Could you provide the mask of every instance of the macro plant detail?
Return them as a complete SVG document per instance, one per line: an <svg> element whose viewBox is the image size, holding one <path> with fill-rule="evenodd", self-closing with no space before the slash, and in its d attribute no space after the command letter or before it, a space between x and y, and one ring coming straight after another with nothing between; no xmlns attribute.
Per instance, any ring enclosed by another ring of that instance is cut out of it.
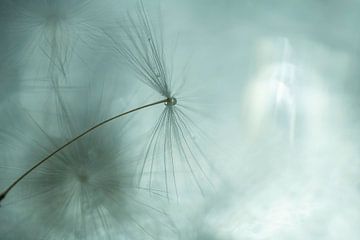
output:
<svg viewBox="0 0 360 240"><path fill-rule="evenodd" d="M102 112L103 92L93 93L94 89L87 87L82 87L94 95L96 100L91 100L84 109L71 106L70 99L79 100L90 95L81 94L82 88L77 87L78 97L67 97L66 88L72 89L72 84L58 81L62 78L67 78L67 71L64 67L67 59L59 57L68 50L58 48L57 26L53 26L51 46L48 55L45 49L41 49L49 60L50 66L46 73L49 78L50 94L54 100L54 110L44 112L55 112L57 125L52 125L47 131L30 113L27 120L33 123L32 128L39 132L31 135L40 136L46 144L37 139L32 140L37 144L30 144L37 153L38 161L31 160L31 165L24 164L22 173L10 183L0 195L0 202L5 202L3 208L12 205L7 200L8 195L17 195L19 191L26 192L24 199L36 209L40 209L30 223L39 222L44 229L39 229L39 238L51 238L52 233L61 238L72 239L84 239L99 237L111 238L107 231L114 231L109 222L114 221L128 232L129 225L132 232L142 231L146 237L155 238L148 228L146 217L155 213L161 216L167 216L162 210L144 202L139 196L143 191L169 199L172 193L168 187L170 180L174 185L176 198L179 199L176 180L175 163L175 148L182 158L200 190L201 186L196 177L195 167L201 170L201 174L205 174L193 151L188 140L191 130L187 123L190 119L178 106L178 100L171 91L171 79L168 75L161 46L154 43L155 39L151 31L147 14L141 1L140 3L141 11L139 16L148 35L147 39L149 46L144 48L147 56L150 52L152 60L148 59L136 65L137 57L144 58L143 52L131 52L131 47L124 43L123 50L129 52L124 55L136 71L148 71L143 82L161 94L163 99L121 113L96 123L89 120L96 118L94 114ZM144 160L137 163L129 161L119 146L123 142L108 125L115 128L112 121L143 109L149 108L159 104L164 104L164 109L157 121L144 155ZM156 162L162 162L164 167L161 171L164 176L165 189L154 188L152 183ZM138 43L143 41L143 36L135 35L130 31L126 33L136 48ZM149 176L149 183L142 187L141 182L145 176ZM23 210L25 216L24 220L35 212ZM57 131L59 136L54 136L48 132ZM135 22L130 28L136 29ZM82 119L85 115L91 119ZM189 161L195 159L195 165ZM27 192L23 186L28 185ZM101 227L105 232L98 231ZM158 151L164 152L159 156ZM9 231L4 236L9 236ZM147 166L151 161L151 167Z"/></svg>
<svg viewBox="0 0 360 240"><path fill-rule="evenodd" d="M300 239L319 240L359 240L360 205L359 122L359 66L360 61L358 29L360 2L355 0L344 1L282 0L255 1L157 0L2 0L0 9L0 240L235 240L239 239L256 240L265 239L288 240Z"/></svg>
<svg viewBox="0 0 360 240"><path fill-rule="evenodd" d="M94 125L71 139L42 159L24 173L0 194L0 201L4 199L8 193L24 178L30 173L63 149L105 124L131 113L146 108L162 103L166 106L155 126L146 151L144 160L141 166L139 182L141 182L146 168L149 168L148 188L152 190L152 183L154 163L158 164L157 158L163 158L162 162L164 174L165 191L169 199L169 184L173 184L176 195L178 199L175 165L174 160L176 151L189 170L198 188L202 191L203 190L194 170L198 170L206 179L206 174L203 169L195 154L202 153L199 149L192 150L193 145L190 137L192 130L188 124L192 121L182 110L177 107L177 100L171 92L171 78L165 64L165 58L162 47L155 38L146 12L143 3L140 1L138 14L141 30L136 24L134 19L130 17L131 27L132 31L125 31L127 39L130 39L130 46L125 43L120 44L121 48L115 48L128 60L130 64L140 76L142 81L163 96L165 99L141 106L125 112L121 113ZM164 152L161 157L157 156L159 152ZM53 82L56 90L57 82ZM144 38L149 44L144 43ZM133 49L138 50L133 53Z"/></svg>
<svg viewBox="0 0 360 240"><path fill-rule="evenodd" d="M156 169L164 172L163 177L164 181L158 185L164 189L168 198L170 193L174 193L178 199L177 172L176 168L180 165L184 166L190 172L194 182L199 190L203 193L203 184L211 185L211 182L203 169L207 164L205 155L191 137L195 131L196 126L191 118L187 115L186 111L187 105L182 102L181 95L177 92L176 87L181 87L184 83L179 83L175 86L172 74L167 57L162 37L161 30L156 31L145 9L143 2L139 1L137 12L133 15L129 14L126 24L120 26L121 35L116 39L105 31L111 40L114 48L133 70L136 73L139 80L147 85L161 96L166 98L165 107L155 124L155 126L151 133L144 160L140 168L140 175L139 184L141 185L143 181L146 187L152 188L153 184L153 171ZM144 172L150 173L144 177ZM181 164L176 162L181 160Z"/></svg>

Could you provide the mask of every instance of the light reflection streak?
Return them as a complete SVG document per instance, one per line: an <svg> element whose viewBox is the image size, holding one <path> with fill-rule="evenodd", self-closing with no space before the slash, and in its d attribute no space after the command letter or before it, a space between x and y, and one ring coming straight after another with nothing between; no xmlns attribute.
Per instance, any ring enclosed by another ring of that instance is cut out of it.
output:
<svg viewBox="0 0 360 240"><path fill-rule="evenodd" d="M291 61L292 53L292 49L288 39L285 38L281 40L281 48L277 52L275 48L271 50L277 55L279 55L279 51L281 56L280 60L272 62L261 68L255 80L250 83L246 96L245 102L249 107L249 115L250 127L253 135L257 136L259 133L269 131L265 128L274 128L279 133L284 134L291 145L294 141L296 122L296 94L295 90L296 82L296 65Z"/></svg>

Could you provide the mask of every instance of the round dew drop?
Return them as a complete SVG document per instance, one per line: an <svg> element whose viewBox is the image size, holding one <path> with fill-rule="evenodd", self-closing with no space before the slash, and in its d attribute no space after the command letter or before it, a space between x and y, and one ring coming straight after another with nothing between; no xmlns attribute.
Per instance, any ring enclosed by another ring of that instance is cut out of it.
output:
<svg viewBox="0 0 360 240"><path fill-rule="evenodd" d="M177 104L177 99L174 97L169 97L165 103L163 103L167 106L173 106Z"/></svg>

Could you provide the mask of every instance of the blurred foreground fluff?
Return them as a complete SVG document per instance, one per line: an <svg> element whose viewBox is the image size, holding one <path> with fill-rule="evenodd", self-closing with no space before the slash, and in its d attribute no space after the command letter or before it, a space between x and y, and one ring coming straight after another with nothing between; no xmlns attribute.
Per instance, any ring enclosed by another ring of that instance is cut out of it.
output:
<svg viewBox="0 0 360 240"><path fill-rule="evenodd" d="M140 156L129 149L132 143L125 121L119 124L106 126L77 141L60 152L36 169L8 194L2 205L1 223L2 239L110 239L114 236L144 239L151 236L150 229L154 229L166 214L148 198L148 190L140 189L136 186L137 174L136 168ZM40 126L30 113L23 109L23 115L12 113L15 109L6 110L10 119L9 130L2 132L7 141L2 150L9 157L2 164L1 184L12 180L26 170L36 162L70 139L76 134L93 125L106 116L106 110L111 106L111 102L99 98L102 94L93 92L94 89L85 88L76 92L77 97L70 97L71 101L67 102L64 97L56 93L56 114L52 120L51 133ZM83 106L71 103L81 101ZM89 99L87 104L83 99Z"/></svg>
<svg viewBox="0 0 360 240"><path fill-rule="evenodd" d="M359 120L359 39L356 33L360 3L351 0L341 3L334 1L206 1L176 1L160 0L160 6L151 1L80 0L5 0L0 10L1 57L0 74L0 191L4 190L26 170L70 140L96 124L119 114L150 103L156 104L124 116L94 130L65 148L35 169L12 189L0 203L0 240L150 239L203 240L256 240L269 239L280 240L309 239L320 240L359 240L360 207Z"/></svg>

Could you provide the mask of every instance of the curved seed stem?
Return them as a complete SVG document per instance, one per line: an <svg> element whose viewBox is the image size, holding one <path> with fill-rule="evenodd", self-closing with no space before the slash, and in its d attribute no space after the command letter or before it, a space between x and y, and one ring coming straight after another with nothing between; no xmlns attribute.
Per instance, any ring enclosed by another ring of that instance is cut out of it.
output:
<svg viewBox="0 0 360 240"><path fill-rule="evenodd" d="M32 167L24 173L18 178L4 191L0 193L0 203L13 188L23 179L30 173L35 169L45 162L57 153L77 140L91 132L101 126L118 118L123 116L140 110L146 108L162 103L167 104L172 102L173 98L170 97L165 99L148 104L138 107L123 113L121 113L103 121L91 127L77 136L70 140L38 162Z"/></svg>

